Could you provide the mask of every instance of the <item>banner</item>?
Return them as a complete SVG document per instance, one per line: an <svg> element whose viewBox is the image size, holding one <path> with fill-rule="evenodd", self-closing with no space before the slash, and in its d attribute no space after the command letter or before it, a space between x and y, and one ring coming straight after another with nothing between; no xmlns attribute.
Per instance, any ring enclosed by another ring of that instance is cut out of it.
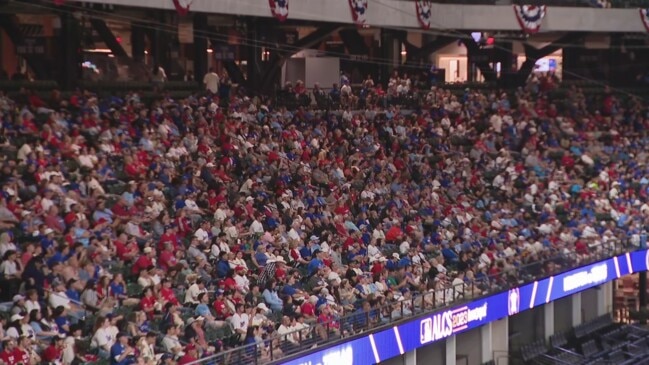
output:
<svg viewBox="0 0 649 365"><path fill-rule="evenodd" d="M513 6L516 17L523 32L528 34L532 34L537 33L540 29L543 20L546 14L546 5L539 6L529 5L515 5Z"/></svg>
<svg viewBox="0 0 649 365"><path fill-rule="evenodd" d="M646 271L649 266L649 250L642 250L627 253L577 268L482 298L478 298L462 304L442 309L432 313L414 318L387 329L370 333L345 343L325 348L293 360L284 362L284 365L324 364L341 364L370 365L379 363L429 344L478 327L505 317L512 316L522 312L600 285L630 274Z"/></svg>
<svg viewBox="0 0 649 365"><path fill-rule="evenodd" d="M353 21L359 26L365 25L366 21L366 14L368 6L368 0L349 0L350 8L352 16Z"/></svg>
<svg viewBox="0 0 649 365"><path fill-rule="evenodd" d="M431 1L427 0L417 0L415 2L417 18L420 25L423 29L429 29L431 24L432 8Z"/></svg>
<svg viewBox="0 0 649 365"><path fill-rule="evenodd" d="M281 22L285 21L288 17L289 11L289 0L269 0L269 4L272 15L276 18Z"/></svg>

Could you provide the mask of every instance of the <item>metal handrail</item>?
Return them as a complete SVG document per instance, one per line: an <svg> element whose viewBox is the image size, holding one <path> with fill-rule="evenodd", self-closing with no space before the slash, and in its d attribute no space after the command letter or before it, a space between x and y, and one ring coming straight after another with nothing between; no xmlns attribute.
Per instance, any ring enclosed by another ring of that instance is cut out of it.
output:
<svg viewBox="0 0 649 365"><path fill-rule="evenodd" d="M312 332L316 325L325 330L326 338L319 340L314 340L311 333L304 334L304 329L299 332L301 346L297 347L285 346L287 336L292 335L296 331L281 335L276 335L261 342L245 345L196 360L188 365L234 363L245 365L253 365L274 363L294 357L298 354L305 354L314 348L320 348L339 342L346 342L360 336L366 335L369 331L373 332L440 309L507 290L513 286L519 286L551 275L555 275L584 265L602 260L623 253L638 249L630 245L623 245L618 242L613 248L608 247L583 257L572 251L568 254L561 254L542 260L541 265L559 260L567 260L572 264L578 263L578 266L568 265L561 270L553 272L544 272L540 275L536 276L529 275L525 276L512 285L508 281L509 272L487 277L487 280L458 285L461 288L449 287L443 290L421 293L411 299L388 304L382 307L373 309L369 312L355 312L329 322L317 324L308 330ZM488 289L479 295L467 295L475 292L480 284L489 284ZM539 265L539 261L522 266L516 270L515 274L519 275L533 265ZM395 310L389 310L389 317L383 317L379 315L387 309L395 309L395 305L398 310L395 317ZM372 324L370 318L378 315L379 323ZM411 313L403 312L407 305L412 305ZM334 327L340 329L340 335L332 335ZM282 351L281 355L274 355L278 345ZM265 356L261 355L260 347L264 347ZM365 325L357 326L359 322Z"/></svg>

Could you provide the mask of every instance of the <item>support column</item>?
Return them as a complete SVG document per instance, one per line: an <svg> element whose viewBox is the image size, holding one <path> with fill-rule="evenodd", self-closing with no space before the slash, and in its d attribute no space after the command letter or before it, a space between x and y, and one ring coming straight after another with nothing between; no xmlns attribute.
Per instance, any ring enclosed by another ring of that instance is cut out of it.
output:
<svg viewBox="0 0 649 365"><path fill-rule="evenodd" d="M554 333L554 302L550 302L545 304L543 308L544 312L544 337L547 341Z"/></svg>
<svg viewBox="0 0 649 365"><path fill-rule="evenodd" d="M151 53L154 66L156 63L164 69L169 77L171 72L169 54L171 37L168 35L167 30L157 27L150 31ZM155 17L160 24L162 28L168 27L167 17L164 11L158 11Z"/></svg>
<svg viewBox="0 0 649 365"><path fill-rule="evenodd" d="M582 322L582 296L581 291L577 293L572 295L571 298L572 309L571 313L572 321L571 323L572 327L579 326Z"/></svg>
<svg viewBox="0 0 649 365"><path fill-rule="evenodd" d="M249 91L257 91L261 83L262 74L261 59L261 48L257 46L257 44L247 45L247 82ZM262 40L262 45L264 41L262 32L258 26L258 19L248 21L248 36L256 43ZM265 29L266 27L260 28Z"/></svg>
<svg viewBox="0 0 649 365"><path fill-rule="evenodd" d="M492 346L491 359L498 365L508 365L509 347L509 316L491 323Z"/></svg>
<svg viewBox="0 0 649 365"><path fill-rule="evenodd" d="M81 47L81 30L78 21L71 12L64 12L60 14L61 24L61 31L60 35L61 43L61 65L58 80L62 88L69 89L75 87L80 78L80 71L81 57L79 51Z"/></svg>
<svg viewBox="0 0 649 365"><path fill-rule="evenodd" d="M382 29L381 32L381 48L382 58L385 64L381 66L380 82L387 83L393 70L399 63L400 52L399 41L390 30Z"/></svg>
<svg viewBox="0 0 649 365"><path fill-rule="evenodd" d="M415 348L414 350L407 352L404 355L404 365L416 365L417 363L417 351Z"/></svg>
<svg viewBox="0 0 649 365"><path fill-rule="evenodd" d="M446 339L446 349L445 354L446 360L445 365L456 365L456 336L454 335Z"/></svg>
<svg viewBox="0 0 649 365"><path fill-rule="evenodd" d="M612 294L613 290L612 286L612 282L607 282L607 283L600 285L597 292L597 316L601 316L609 312L610 309L612 309L611 303L612 301Z"/></svg>
<svg viewBox="0 0 649 365"><path fill-rule="evenodd" d="M638 299L639 303L639 307L642 309L647 307L647 275L646 271L642 271L638 273L639 281L638 279L639 295Z"/></svg>
<svg viewBox="0 0 649 365"><path fill-rule="evenodd" d="M131 28L131 48L132 46L131 57L135 63L144 63L145 59L145 30L140 23L132 23Z"/></svg>
<svg viewBox="0 0 649 365"><path fill-rule="evenodd" d="M515 78L517 68L514 62L513 46L513 42L501 42L499 45L499 55L498 59L501 64L500 79L500 83L503 87L508 88L514 86L512 79Z"/></svg>
<svg viewBox="0 0 649 365"><path fill-rule="evenodd" d="M492 323L488 323L480 328L481 334L481 363L485 363L493 360L493 334Z"/></svg>
<svg viewBox="0 0 649 365"><path fill-rule="evenodd" d="M206 34L208 26L207 15L202 13L194 13L193 17L194 45L193 43L194 52L193 61L194 75L195 79L198 83L202 82L204 76L207 72L209 67L207 57L208 57L207 48L208 42Z"/></svg>

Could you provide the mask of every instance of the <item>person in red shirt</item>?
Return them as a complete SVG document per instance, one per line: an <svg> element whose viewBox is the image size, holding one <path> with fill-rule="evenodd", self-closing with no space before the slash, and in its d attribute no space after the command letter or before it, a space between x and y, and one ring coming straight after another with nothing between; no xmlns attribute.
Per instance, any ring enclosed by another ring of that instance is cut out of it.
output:
<svg viewBox="0 0 649 365"><path fill-rule="evenodd" d="M173 247L171 243L168 242L164 244L164 250L160 253L158 262L161 269L165 271L172 267L176 266L178 263Z"/></svg>
<svg viewBox="0 0 649 365"><path fill-rule="evenodd" d="M171 303L174 305L179 306L180 304L174 293L171 280L165 277L162 281L162 287L160 290L160 296L163 300L163 307L167 303Z"/></svg>
<svg viewBox="0 0 649 365"><path fill-rule="evenodd" d="M149 318L152 318L154 314L156 303L156 299L153 294L153 290L150 286L144 289L144 294L139 304L141 309L146 313Z"/></svg>
<svg viewBox="0 0 649 365"><path fill-rule="evenodd" d="M226 304L224 296L224 289L216 289L216 298L213 304L216 314L215 318L218 320L225 320L233 314L229 312L228 306Z"/></svg>
<svg viewBox="0 0 649 365"><path fill-rule="evenodd" d="M178 365L183 365L196 362L198 359L198 353L196 347L193 343L191 343L186 346L185 347L185 353L178 361Z"/></svg>
<svg viewBox="0 0 649 365"><path fill-rule="evenodd" d="M282 256L278 256L276 260L275 261L276 265L275 278L279 281L283 282L286 277L286 265L285 267L286 262Z"/></svg>
<svg viewBox="0 0 649 365"><path fill-rule="evenodd" d="M42 356L42 361L45 363L52 363L60 361L63 352L64 342L64 337L60 335L53 338L50 345L43 351Z"/></svg>
<svg viewBox="0 0 649 365"><path fill-rule="evenodd" d="M177 230L176 225L170 224L165 226L165 231L160 238L158 245L158 249L161 250L164 248L164 243L171 243L174 250L179 249L179 239L177 234Z"/></svg>
<svg viewBox="0 0 649 365"><path fill-rule="evenodd" d="M6 365L14 365L18 363L20 359L16 357L17 353L17 349L15 340L10 339L3 342L3 350L0 354L0 360Z"/></svg>
<svg viewBox="0 0 649 365"><path fill-rule="evenodd" d="M144 247L143 254L139 256L135 262L132 267L132 274L139 275L140 271L145 270L151 266L153 266L153 261L151 260L155 257L155 253L151 247Z"/></svg>
<svg viewBox="0 0 649 365"><path fill-rule="evenodd" d="M31 353L32 350L30 349L32 346L31 339L26 336L21 336L18 341L18 346L14 349L15 355L15 359L16 357L18 363L21 363L25 365L28 365L32 363L31 358L32 358Z"/></svg>
<svg viewBox="0 0 649 365"><path fill-rule="evenodd" d="M123 232L114 243L117 255L120 260L126 263L130 263L139 253L139 248L137 242L135 238L128 239L128 236Z"/></svg>
<svg viewBox="0 0 649 365"><path fill-rule="evenodd" d="M301 306L301 314L307 319L311 319L316 317L315 312L315 303L317 303L318 299L316 296L312 296L309 300L305 301L304 302Z"/></svg>

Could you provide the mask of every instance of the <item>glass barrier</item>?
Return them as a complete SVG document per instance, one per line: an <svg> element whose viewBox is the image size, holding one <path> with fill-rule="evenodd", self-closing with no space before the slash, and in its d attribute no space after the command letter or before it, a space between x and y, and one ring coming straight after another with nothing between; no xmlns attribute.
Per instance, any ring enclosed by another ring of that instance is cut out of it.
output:
<svg viewBox="0 0 649 365"><path fill-rule="evenodd" d="M560 253L519 267L512 271L504 272L479 280L468 282L454 286L450 285L426 292L416 294L411 297L368 310L360 310L324 323L307 322L303 329L298 330L281 335L277 335L246 345L205 357L190 364L220 365L233 363L247 365L278 363L283 359L307 352L316 348L321 349L335 343L342 343L359 336L390 327L413 318L455 305L468 302L537 280L624 253L636 250L636 247L621 243L612 244L607 247L600 246L585 254L572 251Z"/></svg>

